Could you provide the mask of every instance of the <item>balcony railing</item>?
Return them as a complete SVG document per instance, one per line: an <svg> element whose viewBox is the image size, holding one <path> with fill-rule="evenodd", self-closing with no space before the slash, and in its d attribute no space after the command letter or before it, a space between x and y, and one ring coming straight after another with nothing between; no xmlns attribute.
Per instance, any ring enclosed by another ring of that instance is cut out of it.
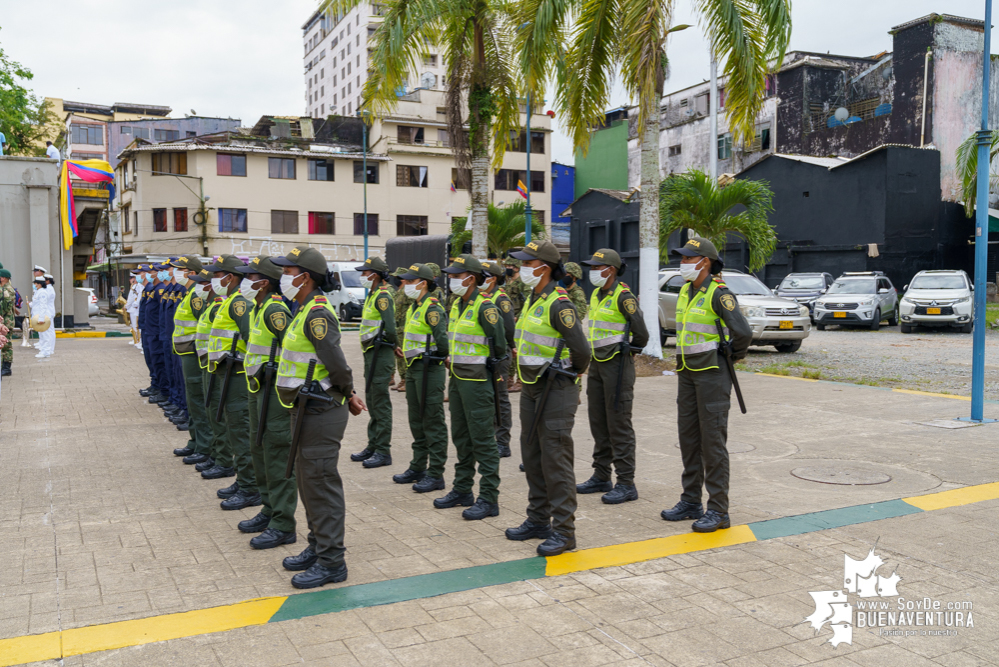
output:
<svg viewBox="0 0 999 667"><path fill-rule="evenodd" d="M388 138L388 144L393 145L400 145L418 147L450 148L450 141L435 141L431 140L418 143L409 141L401 141L397 138Z"/></svg>

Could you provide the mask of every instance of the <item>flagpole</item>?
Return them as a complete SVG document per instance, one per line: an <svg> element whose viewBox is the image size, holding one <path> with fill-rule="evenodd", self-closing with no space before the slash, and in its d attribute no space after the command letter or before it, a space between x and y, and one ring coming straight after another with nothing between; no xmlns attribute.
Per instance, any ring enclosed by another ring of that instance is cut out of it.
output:
<svg viewBox="0 0 999 667"><path fill-rule="evenodd" d="M525 245L531 242L532 218L531 193L531 172L530 168L531 146L531 117L532 113L531 106L531 96L529 91L527 97L526 118L527 116L526 129L526 170L525 185L526 195L525 218Z"/></svg>

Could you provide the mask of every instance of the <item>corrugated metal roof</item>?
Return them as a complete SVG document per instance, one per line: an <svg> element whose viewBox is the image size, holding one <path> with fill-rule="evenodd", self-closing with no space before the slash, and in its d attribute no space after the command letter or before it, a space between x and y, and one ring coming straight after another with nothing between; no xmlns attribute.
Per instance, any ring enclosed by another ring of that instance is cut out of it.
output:
<svg viewBox="0 0 999 667"><path fill-rule="evenodd" d="M849 159L840 157L823 157L803 155L785 154L774 154L774 157L778 157L790 160L807 163L827 168L831 168L844 163Z"/></svg>
<svg viewBox="0 0 999 667"><path fill-rule="evenodd" d="M337 146L323 145L319 150L285 149L230 143L203 144L187 143L168 143L163 143L126 148L116 157L120 160L139 152L167 152L216 151L220 152L258 154L281 156L312 157L330 157L362 159L365 155L357 150L345 151L340 151ZM378 162L392 160L387 155L381 154L367 153L367 159Z"/></svg>
<svg viewBox="0 0 999 667"><path fill-rule="evenodd" d="M891 28L892 31L902 30L919 24L925 22L936 19L940 19L949 22L977 26L984 26L984 21L953 15L932 13L925 16L912 20Z"/></svg>

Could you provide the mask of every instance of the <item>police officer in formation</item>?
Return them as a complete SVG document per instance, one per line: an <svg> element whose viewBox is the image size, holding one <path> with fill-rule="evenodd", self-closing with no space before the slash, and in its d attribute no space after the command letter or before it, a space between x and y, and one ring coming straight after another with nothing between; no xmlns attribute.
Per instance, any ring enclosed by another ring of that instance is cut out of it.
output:
<svg viewBox="0 0 999 667"><path fill-rule="evenodd" d="M309 546L298 555L284 559L283 565L287 570L300 572L291 579L293 587L305 589L346 580L348 572L344 557L345 509L342 481L337 467L341 444L350 414L359 415L365 408L364 402L355 394L352 373L340 346L341 334L335 310L321 291L333 288L325 258L317 249L297 245L287 256L274 258L274 263L284 269L280 284L283 295L298 302L298 308L284 336L276 385L280 402L287 408L292 408L290 429L299 439L292 442L298 489L309 526ZM324 400L309 397L305 394L322 396Z"/></svg>
<svg viewBox="0 0 999 667"><path fill-rule="evenodd" d="M452 437L457 455L453 488L447 495L434 501L435 508L442 509L460 506L469 507L461 513L466 520L478 520L498 515L499 473L499 454L496 443L494 423L497 405L497 384L506 380L495 373L494 361L505 353L506 345L503 322L499 310L488 294L479 290L485 278L480 260L469 254L461 254L443 271L450 275L449 288L456 297L448 321L448 339L450 379L449 388ZM480 477L478 499L472 493L477 464Z"/></svg>
<svg viewBox="0 0 999 667"><path fill-rule="evenodd" d="M447 456L448 437L443 405L446 373L443 361L448 355L447 319L439 300L430 294L435 287L433 271L428 265L416 263L412 265L401 277L404 292L413 302L408 308L402 344L394 353L406 361L406 394L410 428L413 439L413 457L406 471L393 476L393 481L400 484L411 484L414 492L423 493L446 488L443 477Z"/></svg>
<svg viewBox="0 0 999 667"><path fill-rule="evenodd" d="M662 512L662 518L669 521L695 519L692 528L695 532L708 532L731 527L728 511L729 457L726 446L731 387L730 369L719 349L723 342L718 332L719 322L723 327L723 334L731 340L733 359L738 360L745 356L752 338L752 331L740 309L736 297L727 288L720 275L723 265L713 244L705 238L693 237L681 248L672 251L681 257L681 274L687 281L681 289L676 305L678 394L677 399L677 416L683 471L682 478L683 494L675 506ZM701 506L702 484L708 493L707 511Z"/></svg>
<svg viewBox="0 0 999 667"><path fill-rule="evenodd" d="M181 369L179 380L184 401L183 409L189 440L185 447L174 450L175 455L183 457L208 450L210 429L203 403L200 372L195 351L195 338L198 318L207 303L197 295L192 279L203 268L197 256L184 256L168 262L174 267L174 279L184 294L173 311L172 332L172 351ZM200 406L191 392L201 397Z"/></svg>
<svg viewBox="0 0 999 667"><path fill-rule="evenodd" d="M394 305L395 296L387 282L388 266L381 257L369 257L362 265L355 267L361 274L361 282L368 292L363 308L359 330L364 361L365 397L369 413L369 422L367 430L367 446L361 451L350 455L351 461L361 461L364 468L373 468L391 465L391 442L393 415L389 390L396 359L393 351L397 341L396 316Z"/></svg>
<svg viewBox="0 0 999 667"><path fill-rule="evenodd" d="M580 494L603 493L602 501L607 504L616 504L639 499L634 480L636 439L632 423L635 371L631 351L633 347L641 349L647 344L649 336L637 298L618 277L626 268L617 251L607 248L596 251L591 259L582 263L589 266L589 281L596 287L591 295L589 311L589 337L591 356L586 388L590 429L594 439L593 477L576 487ZM612 467L618 481L612 487Z"/></svg>
<svg viewBox="0 0 999 667"><path fill-rule="evenodd" d="M400 333L404 329L406 319L412 300L406 295L401 283L401 276L407 272L407 267L398 267L391 275L390 279L395 290L394 295L394 306L396 331ZM405 358L396 356L396 368L399 378L394 387L397 392L405 392L405 381L407 366Z"/></svg>
<svg viewBox="0 0 999 667"><path fill-rule="evenodd" d="M575 310L564 289L556 284L565 275L559 252L550 241L531 241L522 251L512 253L513 257L523 261L519 277L532 291L518 318L515 338L517 347L517 372L524 386L520 402L521 452L528 485L527 519L520 527L507 529L506 536L510 540L544 539L537 551L544 556L556 555L576 547L575 531L576 487L573 469L574 453L571 433L578 404L578 375L586 371L591 357L586 338Z"/></svg>
<svg viewBox="0 0 999 667"><path fill-rule="evenodd" d="M499 310L504 329L504 340L497 354L501 360L496 364L494 373L498 379L496 385L499 407L495 428L495 435L499 457L504 458L512 456L510 446L512 422L512 410L508 391L512 361L515 354L515 341L514 337L516 322L513 304L503 287L506 277L504 267L496 262L483 262L484 281L479 289L491 298ZM500 353L505 347L505 355ZM498 349L501 344L497 341Z"/></svg>

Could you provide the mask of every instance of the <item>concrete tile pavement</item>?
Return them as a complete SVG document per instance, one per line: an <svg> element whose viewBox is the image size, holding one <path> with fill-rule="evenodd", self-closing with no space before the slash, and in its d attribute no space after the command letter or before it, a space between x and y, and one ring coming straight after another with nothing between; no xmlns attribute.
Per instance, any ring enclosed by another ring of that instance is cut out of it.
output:
<svg viewBox="0 0 999 667"><path fill-rule="evenodd" d="M855 633L854 645L833 648L800 622L813 610L807 591L840 587L843 551L860 559L875 541L906 563L904 581L926 595L996 596L993 501L890 520L616 567L96 654L67 658L64 664L229 664L281 664L317 660L323 664L420 664L434 656L470 658L485 664L754 664L802 664L830 659L864 665L857 655L874 648L948 664L994 659L996 637L980 623L966 644L938 636L921 654L913 637L895 641ZM203 480L169 453L185 439L135 392L144 384L142 357L121 339L62 341L54 358L39 361L20 354L0 400L0 517L5 536L0 545L7 566L0 574L0 636L5 638L226 604L256 597L293 593L279 560L305 544L264 552L251 551L234 524L254 512L221 512L213 491L223 484ZM732 414L729 440L745 453L733 454L733 520L738 523L895 498L960 485L995 481L995 451L990 427L947 431L914 423L964 413L967 403L885 391L744 375L750 415ZM483 522L465 522L453 512L432 510L429 499L390 482L409 460L403 396L395 395L394 466L369 472L341 457L348 504L348 585L530 557L535 543L509 543L501 531L520 522L526 501L518 454L502 462L501 515ZM593 496L581 496L577 535L583 548L683 533L689 528L661 522L658 511L676 500L680 467L674 427L675 384L668 378L643 378L636 393L635 423L639 436L639 501L610 508ZM791 468L816 464L873 467L893 476L885 485L847 487L810 483L788 474ZM577 479L590 476L585 401L575 420ZM363 448L364 417L350 423L343 454ZM360 367L356 340L347 334L348 360Z"/></svg>

